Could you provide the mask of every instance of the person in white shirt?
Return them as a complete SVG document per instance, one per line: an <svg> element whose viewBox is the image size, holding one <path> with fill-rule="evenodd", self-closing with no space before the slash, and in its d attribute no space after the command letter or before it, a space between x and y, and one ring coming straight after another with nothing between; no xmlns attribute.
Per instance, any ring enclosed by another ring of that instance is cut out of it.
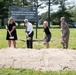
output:
<svg viewBox="0 0 76 75"><path fill-rule="evenodd" d="M28 23L28 19L24 19L24 21L26 28L26 35L27 43L26 41L27 45L27 48L33 48L33 34L34 36L33 27L32 25L29 21Z"/></svg>

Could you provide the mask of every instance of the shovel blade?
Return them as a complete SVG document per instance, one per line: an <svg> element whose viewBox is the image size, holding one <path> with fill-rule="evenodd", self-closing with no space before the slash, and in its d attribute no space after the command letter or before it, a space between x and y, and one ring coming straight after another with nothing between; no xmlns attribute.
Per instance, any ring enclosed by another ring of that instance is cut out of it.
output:
<svg viewBox="0 0 76 75"><path fill-rule="evenodd" d="M15 38L11 36L11 37L8 38L13 39Z"/></svg>

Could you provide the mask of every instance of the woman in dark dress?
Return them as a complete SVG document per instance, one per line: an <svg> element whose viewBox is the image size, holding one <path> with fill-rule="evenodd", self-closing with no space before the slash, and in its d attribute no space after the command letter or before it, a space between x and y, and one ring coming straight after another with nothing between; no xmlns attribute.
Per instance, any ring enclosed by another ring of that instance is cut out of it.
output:
<svg viewBox="0 0 76 75"><path fill-rule="evenodd" d="M16 49L16 44L17 36L16 29L16 25L13 18L11 18L13 17L9 18L8 23L6 27L7 31L6 40L8 40L8 46L11 47L11 42L13 42L14 49L15 47ZM9 38L12 37L14 38Z"/></svg>
<svg viewBox="0 0 76 75"><path fill-rule="evenodd" d="M51 33L48 27L48 22L46 21L44 21L43 25L45 34L44 39L44 43L46 46L46 48L49 48L49 44L51 37Z"/></svg>

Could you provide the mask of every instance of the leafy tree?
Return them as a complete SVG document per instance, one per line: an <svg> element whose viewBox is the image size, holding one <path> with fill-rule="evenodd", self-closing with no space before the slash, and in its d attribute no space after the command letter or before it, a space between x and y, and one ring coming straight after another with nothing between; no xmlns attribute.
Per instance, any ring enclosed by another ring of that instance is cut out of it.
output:
<svg viewBox="0 0 76 75"><path fill-rule="evenodd" d="M60 10L64 11L66 8L66 1L68 0L50 0L50 3L52 5L59 5ZM49 4L48 3L49 0L39 0L45 3L45 4Z"/></svg>
<svg viewBox="0 0 76 75"><path fill-rule="evenodd" d="M1 2L0 0L0 13L1 25L4 25L4 18L7 18L8 12L7 13L8 9L5 2L3 1Z"/></svg>
<svg viewBox="0 0 76 75"><path fill-rule="evenodd" d="M71 15L69 11L67 9L66 5L67 1L66 3L67 0L50 0L52 6L53 5L58 5L59 6L59 10L56 12L54 12L50 14L51 20L49 20L53 23L51 24L59 24L60 20L61 19L59 18L63 16L66 17L67 21L68 21L72 20L70 19ZM40 1L44 1L42 2L46 1L47 4L48 2L48 0L40 0ZM42 16L42 15L41 14L41 16Z"/></svg>
<svg viewBox="0 0 76 75"><path fill-rule="evenodd" d="M33 0L0 0L0 14L1 24L3 27L4 23L4 18L8 18L9 8L9 6L16 5L21 6L25 5L29 6L34 4L31 2Z"/></svg>
<svg viewBox="0 0 76 75"><path fill-rule="evenodd" d="M53 25L58 24L59 26L60 22L60 19L62 15L66 17L66 21L68 22L72 20L70 19L71 15L69 11L69 14L68 11L63 12L61 11L57 11L59 12L55 12L51 13L51 20L52 24L55 24Z"/></svg>
<svg viewBox="0 0 76 75"><path fill-rule="evenodd" d="M76 22L76 7L73 7L70 12L72 16L72 18L71 16L72 21Z"/></svg>
<svg viewBox="0 0 76 75"><path fill-rule="evenodd" d="M46 21L44 20L48 21L48 13L46 12L42 14L41 14L40 18L42 21Z"/></svg>

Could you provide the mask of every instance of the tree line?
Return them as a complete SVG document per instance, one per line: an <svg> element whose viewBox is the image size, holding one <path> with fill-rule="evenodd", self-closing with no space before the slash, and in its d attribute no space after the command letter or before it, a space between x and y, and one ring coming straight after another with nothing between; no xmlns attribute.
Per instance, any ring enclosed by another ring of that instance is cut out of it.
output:
<svg viewBox="0 0 76 75"><path fill-rule="evenodd" d="M74 5L70 5L67 0L50 0L50 4L51 6L50 7L54 5L58 6L59 10L58 8L58 11L54 12L53 13L51 9L50 11L51 11L50 15L51 19L50 17L50 22L53 24L59 24L59 20L61 16L65 16L68 22L69 21L76 21L76 6ZM36 6L37 5L37 1L38 1L38 8L46 8L44 7L49 5L48 4L48 0L4 0L0 0L0 14L1 26L5 25L4 24L4 19L8 18L9 12L9 6L15 6L13 5L21 6L25 5L26 6L34 6L32 5ZM39 20L44 21L44 20L48 20L48 11L40 15L39 16ZM45 6L41 6L43 4L45 4Z"/></svg>
<svg viewBox="0 0 76 75"><path fill-rule="evenodd" d="M53 13L53 10L50 10L51 14L50 12L50 22L54 25L59 25L60 21L60 17L64 16L65 18L66 16L66 21L69 22L76 22L76 7L74 3L72 2L68 2L68 0L50 0L51 2L51 6L55 5L58 6L58 11L54 11ZM39 16L41 22L42 21L47 20L48 22L48 11L44 13ZM48 5L48 1L46 0L40 0L43 1L47 1L47 4L45 5ZM51 9L52 9L52 8L51 7Z"/></svg>

